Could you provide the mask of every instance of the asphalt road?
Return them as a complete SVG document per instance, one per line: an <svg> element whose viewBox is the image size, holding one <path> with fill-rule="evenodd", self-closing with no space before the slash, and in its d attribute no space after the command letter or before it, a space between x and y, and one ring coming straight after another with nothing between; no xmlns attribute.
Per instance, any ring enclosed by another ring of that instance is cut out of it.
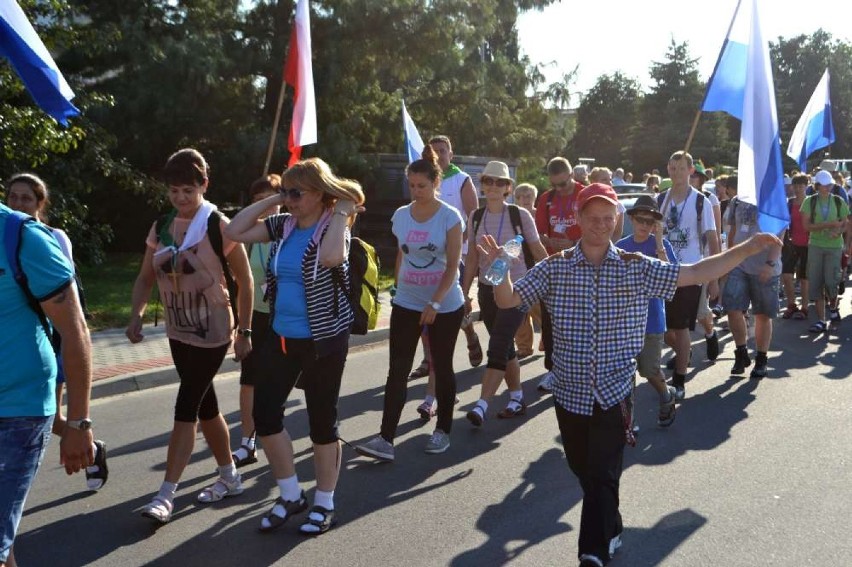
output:
<svg viewBox="0 0 852 567"><path fill-rule="evenodd" d="M343 469L335 500L341 524L320 538L307 539L297 534L298 520L269 535L256 532L261 516L271 505L274 484L264 460L243 470L245 494L209 506L196 503L195 494L214 480L214 463L202 437L181 483L172 522L158 529L138 514L162 480L176 386L167 386L95 401L92 411L100 435L109 445L111 480L100 493L87 494L82 476L67 477L58 465L58 445L54 439L29 499L16 544L18 560L23 567L96 565L105 566L329 565L575 565L581 493L562 456L551 399L534 391L543 364L538 356L522 365L529 410L525 418L507 421L494 418L506 395L494 404L484 428L474 431L463 415L477 398L481 369L469 370L462 340L456 354L460 400L448 453L428 456L422 450L432 426L422 424L414 410L425 389L425 380L411 381L393 464L373 464L345 446ZM637 447L626 450L621 496L625 525L624 544L612 566L848 565L852 544L848 529L851 501L848 434L852 430L851 329L847 295L843 311L848 317L839 334L817 337L807 334L805 321L778 321L769 377L759 382L727 376L734 356L729 334L723 334L724 351L717 363L697 362L675 422L667 431L655 428L655 396L646 383L637 388L637 421L642 429ZM343 436L353 444L378 432L387 362L386 344L350 355L340 402ZM313 471L302 396L289 401L286 422L294 438L300 483L313 491ZM220 404L232 426L237 424L237 377L233 372L216 378ZM695 346L696 361L704 356L703 339Z"/></svg>

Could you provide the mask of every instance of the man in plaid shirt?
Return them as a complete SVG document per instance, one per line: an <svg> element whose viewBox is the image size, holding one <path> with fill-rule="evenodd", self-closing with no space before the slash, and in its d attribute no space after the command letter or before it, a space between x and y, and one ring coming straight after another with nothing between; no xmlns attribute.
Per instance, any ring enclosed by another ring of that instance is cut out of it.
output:
<svg viewBox="0 0 852 567"><path fill-rule="evenodd" d="M496 303L501 308L520 307L525 310L540 300L553 317L554 348L553 389L556 414L569 467L579 479L584 495L579 538L580 567L604 566L621 544L622 521L619 511L619 483L625 442L632 441L630 396L636 369L636 358L642 347L646 324L648 299L652 297L671 299L677 287L700 284L725 274L749 256L782 243L772 234L759 234L719 255L712 256L692 265L675 265L617 249L611 242L617 219L617 195L610 186L596 183L584 188L578 197L578 209L582 238L575 247L559 252L540 262L513 286L510 276L494 289ZM502 251L490 236L484 236L479 251L493 261Z"/></svg>

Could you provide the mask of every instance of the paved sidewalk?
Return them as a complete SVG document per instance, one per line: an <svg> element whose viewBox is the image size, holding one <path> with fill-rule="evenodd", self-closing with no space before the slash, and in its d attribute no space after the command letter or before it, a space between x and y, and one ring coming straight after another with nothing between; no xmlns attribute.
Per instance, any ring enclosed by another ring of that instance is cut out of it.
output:
<svg viewBox="0 0 852 567"><path fill-rule="evenodd" d="M109 329L92 333L93 382L92 387L92 399L131 392L176 382L177 376L172 360L164 325L161 321L158 326L146 325L143 330L144 341L132 345L125 336L125 329ZM389 293L381 292L378 297L382 306L376 329L365 335L351 335L350 348L365 347L388 339L391 308ZM239 365L230 354L225 359L219 373L239 370ZM474 315L478 316L479 308L476 298L476 282L471 289Z"/></svg>

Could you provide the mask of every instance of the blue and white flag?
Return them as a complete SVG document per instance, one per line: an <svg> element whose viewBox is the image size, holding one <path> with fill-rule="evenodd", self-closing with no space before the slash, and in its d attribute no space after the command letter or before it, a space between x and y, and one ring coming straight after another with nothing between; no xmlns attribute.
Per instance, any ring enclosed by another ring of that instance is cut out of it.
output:
<svg viewBox="0 0 852 567"><path fill-rule="evenodd" d="M405 142L406 150L408 158L408 164L421 158L421 155L424 148L424 144L420 135L413 121L407 111L405 104L403 99L402 104L402 114Z"/></svg>
<svg viewBox="0 0 852 567"><path fill-rule="evenodd" d="M79 110L70 102L76 96L65 80L52 57L23 12L15 0L0 0L0 54L8 59L39 107L63 125L67 125L68 118L79 114Z"/></svg>
<svg viewBox="0 0 852 567"><path fill-rule="evenodd" d="M835 135L832 120L830 97L830 82L829 71L827 68L810 99L792 134L787 150L787 155L798 162L801 171L807 172L807 157L815 151L828 146L835 141Z"/></svg>
<svg viewBox="0 0 852 567"><path fill-rule="evenodd" d="M701 110L726 112L742 121L738 166L738 199L758 207L758 220L761 230L777 234L789 225L789 213L784 186L781 150L774 87L768 43L764 38L757 9L758 0L740 0L709 84Z"/></svg>

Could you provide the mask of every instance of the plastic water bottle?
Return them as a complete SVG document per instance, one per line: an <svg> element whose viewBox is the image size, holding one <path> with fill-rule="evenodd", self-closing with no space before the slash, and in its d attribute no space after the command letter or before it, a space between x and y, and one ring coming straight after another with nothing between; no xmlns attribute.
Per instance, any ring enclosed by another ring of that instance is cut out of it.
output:
<svg viewBox="0 0 852 567"><path fill-rule="evenodd" d="M494 260L483 278L490 284L497 287L504 279L510 267L512 260L517 258L521 255L523 237L517 234L515 237L504 244L500 256Z"/></svg>

